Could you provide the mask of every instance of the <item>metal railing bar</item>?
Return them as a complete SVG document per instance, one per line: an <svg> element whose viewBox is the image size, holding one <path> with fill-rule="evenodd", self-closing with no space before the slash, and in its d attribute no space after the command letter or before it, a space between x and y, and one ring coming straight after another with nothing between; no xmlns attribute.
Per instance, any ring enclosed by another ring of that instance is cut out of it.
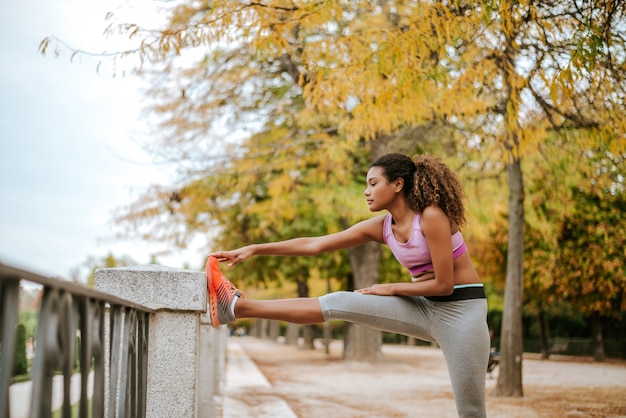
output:
<svg viewBox="0 0 626 418"><path fill-rule="evenodd" d="M129 310L125 308L124 312L123 331L120 352L121 359L120 371L119 375L123 377L120 381L119 390L119 395L117 417L127 417L126 403L128 392L128 384L127 386L130 371L128 367L130 330L131 328L131 316Z"/></svg>
<svg viewBox="0 0 626 418"><path fill-rule="evenodd" d="M147 382L148 356L149 323L149 314L138 312L139 321L138 332L138 345L137 354L140 360L138 366L138 376L141 382ZM146 416L146 402L147 396L145 384L139 384L137 394L139 403L137 412L137 416L144 417Z"/></svg>
<svg viewBox="0 0 626 418"><path fill-rule="evenodd" d="M127 416L137 416L137 392L138 382L137 378L138 372L138 357L139 353L137 344L138 328L139 323L138 320L138 315L136 311L133 311L131 321L132 325L131 326L133 331L130 335L129 348L129 360L128 377L130 385L128 392L129 399L127 411Z"/></svg>
<svg viewBox="0 0 626 418"><path fill-rule="evenodd" d="M78 307L80 314L80 323L79 325L81 342L80 349L80 360L81 390L81 394L79 402L79 417L88 417L88 393L87 380L91 369L92 347L92 325L94 321L94 310L91 302L87 297L77 298Z"/></svg>
<svg viewBox="0 0 626 418"><path fill-rule="evenodd" d="M121 341L121 320L122 310L121 306L111 306L109 310L110 331L109 333L110 347L109 351L110 355L109 368L109 397L108 416L114 418L116 411L116 404L118 385L120 345Z"/></svg>
<svg viewBox="0 0 626 418"><path fill-rule="evenodd" d="M94 395L92 401L92 416L98 418L104 417L105 405L105 399L104 395L105 387L104 341L105 325L105 302L94 300L89 302L93 309L93 327L94 331L92 335L91 349L94 363Z"/></svg>
<svg viewBox="0 0 626 418"><path fill-rule="evenodd" d="M13 361L15 353L16 343L16 337L15 330L18 319L19 280L9 280L0 283L0 311L2 315L2 321L0 321L0 344L1 348L0 353L0 417L5 418L10 418L9 392L10 380L13 370Z"/></svg>
<svg viewBox="0 0 626 418"><path fill-rule="evenodd" d="M58 330L58 339L61 355L61 359L63 375L63 393L62 418L71 418L71 404L70 391L73 363L75 357L76 315L74 314L75 306L72 296L66 292L62 292L61 297L62 308L60 313L61 317L60 326Z"/></svg>
<svg viewBox="0 0 626 418"><path fill-rule="evenodd" d="M59 311L59 289L48 288L44 288L38 320L37 329L35 356L32 375L31 418L38 418L49 417L51 412L51 398L53 371L57 369L58 363L58 359L61 354L57 342L57 334L49 331L58 329L59 316L55 314Z"/></svg>

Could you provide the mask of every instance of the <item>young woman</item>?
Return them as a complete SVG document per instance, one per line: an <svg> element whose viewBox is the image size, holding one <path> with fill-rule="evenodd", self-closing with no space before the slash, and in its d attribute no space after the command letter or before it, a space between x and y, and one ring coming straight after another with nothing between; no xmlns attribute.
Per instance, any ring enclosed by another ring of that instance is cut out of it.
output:
<svg viewBox="0 0 626 418"><path fill-rule="evenodd" d="M458 413L462 417L485 417L485 379L490 347L490 342L486 320L487 304L483 287L470 258L459 228L465 221L462 189L454 173L437 158L422 156L411 158L401 154L387 154L374 161L369 167L365 197L371 212L385 211L389 213L360 222L343 231L325 236L298 238L279 242L249 245L232 251L217 251L210 255L207 264L207 272L212 326L216 326L233 321L237 318L263 318L303 324L312 324L334 319L347 321L428 341L436 341L443 351L448 368ZM311 299L250 300L221 275L218 263L227 261L233 266L255 255L294 256L308 256L361 245L373 240L388 245L398 261L411 272L412 281L380 284L350 292L337 292Z"/></svg>

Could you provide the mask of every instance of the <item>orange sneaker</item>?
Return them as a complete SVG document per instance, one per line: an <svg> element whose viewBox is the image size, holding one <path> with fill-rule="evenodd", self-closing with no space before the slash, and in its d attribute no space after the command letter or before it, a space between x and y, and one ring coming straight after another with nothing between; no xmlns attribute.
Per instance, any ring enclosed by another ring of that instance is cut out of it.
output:
<svg viewBox="0 0 626 418"><path fill-rule="evenodd" d="M211 324L214 328L233 321L236 319L232 309L233 301L235 297L245 297L245 294L239 290L228 280L223 276L219 268L219 262L216 257L208 257L206 265L206 271L209 302L209 311Z"/></svg>

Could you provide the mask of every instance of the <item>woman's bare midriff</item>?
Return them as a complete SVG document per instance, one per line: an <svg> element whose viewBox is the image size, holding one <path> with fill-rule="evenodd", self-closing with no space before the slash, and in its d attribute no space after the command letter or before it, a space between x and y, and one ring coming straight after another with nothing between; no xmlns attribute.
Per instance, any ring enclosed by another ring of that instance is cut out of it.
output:
<svg viewBox="0 0 626 418"><path fill-rule="evenodd" d="M412 281L418 283L416 282L421 282L435 279L435 275L433 270L428 270L423 272L422 272L414 276L412 276Z"/></svg>
<svg viewBox="0 0 626 418"><path fill-rule="evenodd" d="M468 255L464 254L454 260L454 285L476 284L480 284L481 282L477 272L474 268ZM435 274L433 269L418 273L412 277L412 281L416 283L435 279Z"/></svg>

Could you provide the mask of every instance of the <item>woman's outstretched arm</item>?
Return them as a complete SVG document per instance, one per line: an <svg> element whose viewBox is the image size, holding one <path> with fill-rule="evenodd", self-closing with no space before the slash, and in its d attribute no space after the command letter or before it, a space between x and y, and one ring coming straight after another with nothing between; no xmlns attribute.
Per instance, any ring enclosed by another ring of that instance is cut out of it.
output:
<svg viewBox="0 0 626 418"><path fill-rule="evenodd" d="M330 251L355 247L371 241L382 242L382 226L384 215L362 221L343 231L318 237L303 237L270 243L254 244L229 251L218 251L211 253L221 262L230 261L229 265L233 266L255 255L294 256L311 256Z"/></svg>

